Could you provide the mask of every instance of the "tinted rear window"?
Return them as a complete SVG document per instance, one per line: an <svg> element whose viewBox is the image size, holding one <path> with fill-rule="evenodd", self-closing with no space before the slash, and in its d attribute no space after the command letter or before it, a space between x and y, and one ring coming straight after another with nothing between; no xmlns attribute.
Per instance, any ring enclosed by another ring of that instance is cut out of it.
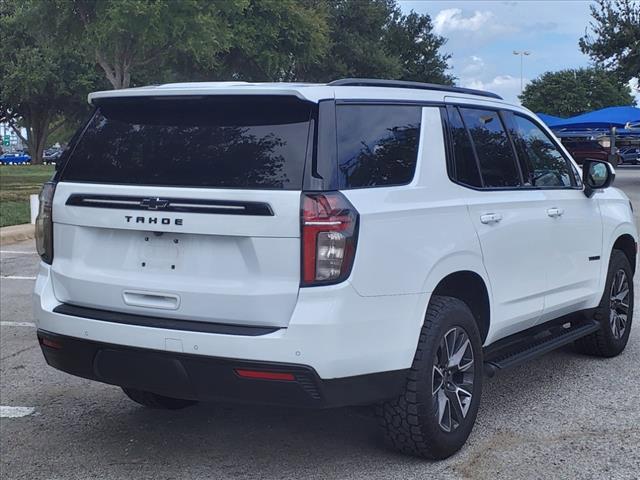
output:
<svg viewBox="0 0 640 480"><path fill-rule="evenodd" d="M338 166L341 188L355 188L400 185L408 183L412 180L416 167L421 117L421 107L413 106L370 105L346 105L337 107Z"/></svg>
<svg viewBox="0 0 640 480"><path fill-rule="evenodd" d="M474 143L484 183L484 187L511 187L520 185L520 178L513 149L500 118L495 111L465 108L461 110L464 121Z"/></svg>
<svg viewBox="0 0 640 480"><path fill-rule="evenodd" d="M312 105L293 98L245 97L119 100L101 105L77 144L62 173L62 180L84 182L127 184L251 189L301 189L307 146Z"/></svg>
<svg viewBox="0 0 640 480"><path fill-rule="evenodd" d="M454 176L456 180L466 185L477 187L481 187L482 185L475 156L468 131L467 131L457 108L449 108L449 117L450 125L454 150Z"/></svg>

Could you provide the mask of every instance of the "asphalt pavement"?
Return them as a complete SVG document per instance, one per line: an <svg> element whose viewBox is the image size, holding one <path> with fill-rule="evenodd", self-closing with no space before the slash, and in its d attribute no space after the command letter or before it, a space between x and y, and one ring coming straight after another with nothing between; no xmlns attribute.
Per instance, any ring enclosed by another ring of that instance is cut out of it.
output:
<svg viewBox="0 0 640 480"><path fill-rule="evenodd" d="M180 411L148 410L128 400L118 388L73 377L47 367L37 344L31 309L31 295L37 262L33 241L0 247L0 478L5 479L307 479L424 479L483 478L640 479L640 329L636 324L625 352L616 358L604 359L582 356L567 347L486 380L481 407L473 433L463 451L443 462L430 462L404 456L387 450L378 438L375 420L367 408L349 408L319 411L265 407L207 404ZM640 167L619 167L615 185L627 191L640 215ZM640 305L640 285L636 276L636 305Z"/></svg>

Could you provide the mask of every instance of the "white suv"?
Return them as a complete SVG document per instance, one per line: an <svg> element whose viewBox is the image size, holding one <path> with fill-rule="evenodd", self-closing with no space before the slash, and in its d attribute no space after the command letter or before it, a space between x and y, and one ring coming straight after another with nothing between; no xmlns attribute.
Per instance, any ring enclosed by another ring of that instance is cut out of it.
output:
<svg viewBox="0 0 640 480"><path fill-rule="evenodd" d="M200 400L251 402L314 407L375 404L387 440L400 451L429 458L445 458L461 448L474 425L484 376L571 342L588 355L613 356L625 349L631 326L638 236L629 200L618 189L608 188L615 174L607 162L586 161L583 176L564 148L533 114L490 93L410 82L349 79L323 84L186 83L93 93L88 97L96 112L71 142L52 181L43 187L36 242L42 259L35 289L35 307L40 345L49 365L72 374L119 386L135 401L150 407L181 408Z"/></svg>

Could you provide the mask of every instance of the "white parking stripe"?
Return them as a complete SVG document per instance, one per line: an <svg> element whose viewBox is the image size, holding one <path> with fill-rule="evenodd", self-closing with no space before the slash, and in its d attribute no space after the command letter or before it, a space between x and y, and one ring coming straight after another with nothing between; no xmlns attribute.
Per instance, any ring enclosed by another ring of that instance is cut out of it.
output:
<svg viewBox="0 0 640 480"><path fill-rule="evenodd" d="M34 280L37 278L34 276L0 276L1 279L20 280Z"/></svg>
<svg viewBox="0 0 640 480"><path fill-rule="evenodd" d="M10 254L29 255L37 255L37 252L18 251L4 250L0 250L0 254L7 254L12 253Z"/></svg>
<svg viewBox="0 0 640 480"><path fill-rule="evenodd" d="M22 322L4 321L0 321L0 326L7 326L26 327L30 327L34 328L36 327L35 323L31 322Z"/></svg>
<svg viewBox="0 0 640 480"><path fill-rule="evenodd" d="M31 414L35 411L35 407L22 407L4 406L0 406L0 418L18 418L27 416Z"/></svg>

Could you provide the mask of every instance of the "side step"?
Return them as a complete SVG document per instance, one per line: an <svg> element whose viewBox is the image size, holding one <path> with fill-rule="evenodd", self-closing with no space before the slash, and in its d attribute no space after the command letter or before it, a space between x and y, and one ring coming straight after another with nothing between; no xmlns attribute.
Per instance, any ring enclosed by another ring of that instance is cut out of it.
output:
<svg viewBox="0 0 640 480"><path fill-rule="evenodd" d="M490 346L485 353L485 371L488 376L493 376L499 370L515 366L547 353L587 335L599 330L601 326L597 320L588 320L569 326L557 325L528 337L519 336L511 340L507 340L494 347Z"/></svg>

